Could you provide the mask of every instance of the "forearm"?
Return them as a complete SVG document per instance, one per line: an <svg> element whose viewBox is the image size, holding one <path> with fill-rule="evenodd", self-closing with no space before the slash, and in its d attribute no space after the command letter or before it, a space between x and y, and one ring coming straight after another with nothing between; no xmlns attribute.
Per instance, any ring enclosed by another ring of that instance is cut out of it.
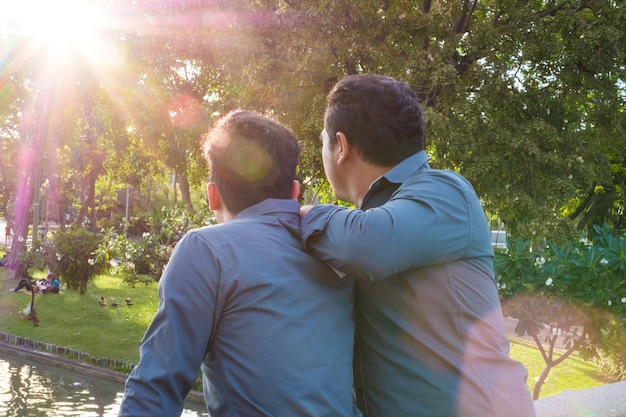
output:
<svg viewBox="0 0 626 417"><path fill-rule="evenodd" d="M303 219L302 226L307 247L318 258L346 274L355 278L370 280L380 280L401 271L447 260L459 255L466 240L462 234L465 229L453 227L455 223L445 217L450 215L431 205L407 199L398 199L389 202L381 207L365 211L348 209L332 206L314 206Z"/></svg>

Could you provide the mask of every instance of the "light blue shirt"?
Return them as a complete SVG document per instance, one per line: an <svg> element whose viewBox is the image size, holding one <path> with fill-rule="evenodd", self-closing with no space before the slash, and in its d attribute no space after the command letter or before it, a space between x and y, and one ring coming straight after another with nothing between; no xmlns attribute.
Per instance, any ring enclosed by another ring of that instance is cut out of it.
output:
<svg viewBox="0 0 626 417"><path fill-rule="evenodd" d="M306 253L300 241L300 222L299 207L296 201L269 199L245 210L229 222L192 231L178 243L159 285L160 305L140 347L141 359L128 378L119 416L180 416L184 400L202 368L205 399L211 416L361 416L353 402L352 384L353 320L353 282L338 279L332 270Z"/></svg>
<svg viewBox="0 0 626 417"><path fill-rule="evenodd" d="M430 169L425 152L420 152L403 161L374 183L363 200L362 210L326 205L314 206L302 221L303 238L314 255L350 277L359 277L356 296L357 353L355 371L359 405L365 417L407 416L440 417L525 417L534 416L534 407L526 384L527 372L524 366L510 358L493 268L493 253L487 221L478 199L469 182L454 172Z"/></svg>

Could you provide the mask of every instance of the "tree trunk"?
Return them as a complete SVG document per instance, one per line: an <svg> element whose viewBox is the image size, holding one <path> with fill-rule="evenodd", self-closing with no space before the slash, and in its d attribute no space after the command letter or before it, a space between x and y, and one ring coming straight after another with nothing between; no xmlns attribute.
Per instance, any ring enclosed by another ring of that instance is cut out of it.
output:
<svg viewBox="0 0 626 417"><path fill-rule="evenodd" d="M188 178L184 175L178 175L178 176L181 193L181 198L186 209L190 213L195 213L195 210L191 201L189 185Z"/></svg>
<svg viewBox="0 0 626 417"><path fill-rule="evenodd" d="M92 169L86 177L84 183L87 188L87 194L85 198L81 204L81 208L75 221L75 224L81 224L87 215L88 217L89 208L94 205L95 195L95 185L97 177L96 171Z"/></svg>

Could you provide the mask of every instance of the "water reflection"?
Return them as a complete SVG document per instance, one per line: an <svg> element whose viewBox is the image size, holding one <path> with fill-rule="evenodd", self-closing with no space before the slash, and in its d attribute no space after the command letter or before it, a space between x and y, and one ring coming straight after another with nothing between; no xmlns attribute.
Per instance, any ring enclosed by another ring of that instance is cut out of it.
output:
<svg viewBox="0 0 626 417"><path fill-rule="evenodd" d="M47 364L34 360L16 356L7 352L0 351L0 415L8 417L57 417L74 416L93 417L117 416L122 397L123 383L111 381ZM186 417L199 416L209 416L203 403L188 402L182 415Z"/></svg>

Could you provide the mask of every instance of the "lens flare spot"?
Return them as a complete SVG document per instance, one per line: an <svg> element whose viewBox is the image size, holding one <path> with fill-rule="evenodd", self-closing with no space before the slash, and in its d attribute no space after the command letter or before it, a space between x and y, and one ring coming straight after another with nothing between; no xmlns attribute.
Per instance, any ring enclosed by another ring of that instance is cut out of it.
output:
<svg viewBox="0 0 626 417"><path fill-rule="evenodd" d="M203 120L203 110L200 100L186 94L178 94L169 102L168 107L169 116L173 126L177 128L186 130L195 128L201 124Z"/></svg>
<svg viewBox="0 0 626 417"><path fill-rule="evenodd" d="M272 170L271 160L267 153L263 150L255 143L245 140L240 140L236 145L231 148L231 153L230 157L231 169L237 174L250 181L257 182L263 182L271 176Z"/></svg>

